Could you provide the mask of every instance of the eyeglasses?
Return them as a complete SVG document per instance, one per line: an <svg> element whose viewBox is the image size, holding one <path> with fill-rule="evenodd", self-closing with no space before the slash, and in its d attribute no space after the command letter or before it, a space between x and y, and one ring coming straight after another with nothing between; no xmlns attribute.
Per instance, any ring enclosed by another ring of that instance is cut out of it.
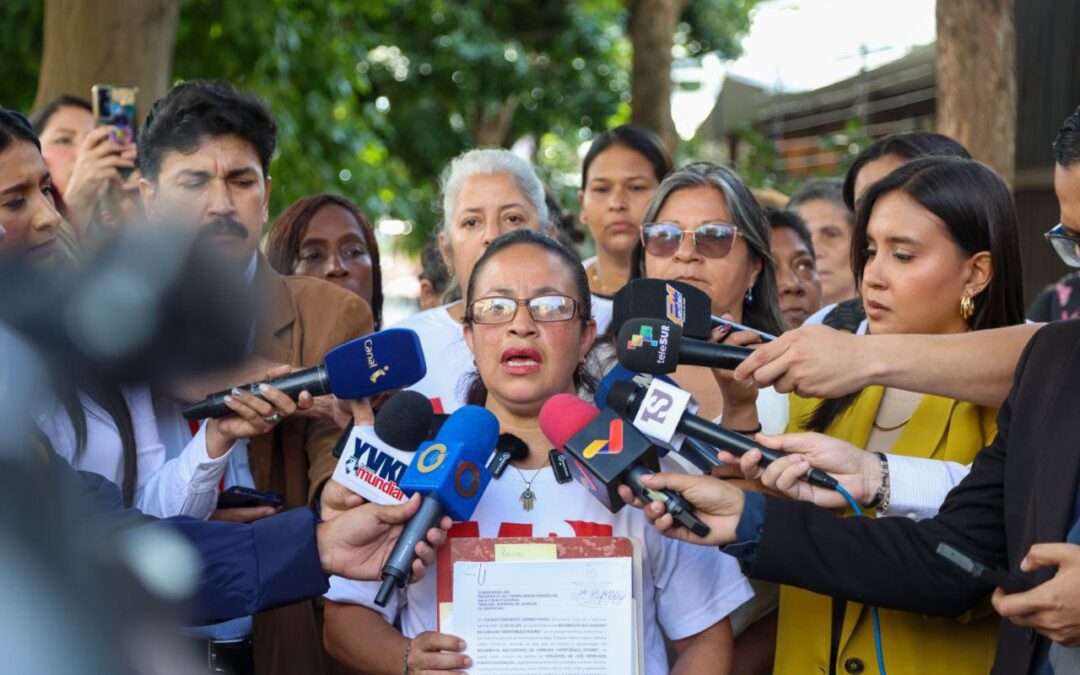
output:
<svg viewBox="0 0 1080 675"><path fill-rule="evenodd" d="M1059 224L1043 235L1066 265L1075 268L1080 268L1080 235L1067 228L1063 224Z"/></svg>
<svg viewBox="0 0 1080 675"><path fill-rule="evenodd" d="M641 237L645 252L656 257L669 257L674 255L680 247L682 238L688 234L692 235L696 250L705 258L722 258L729 254L732 248L739 229L734 225L719 223L705 224L691 230L684 231L676 225L665 223L649 223L642 226Z"/></svg>
<svg viewBox="0 0 1080 675"><path fill-rule="evenodd" d="M465 321L485 325L506 323L514 320L519 306L524 305L528 308L529 315L534 321L543 323L567 321L573 318L577 312L577 301L571 297L552 294L522 300L501 296L496 296L478 299L471 304Z"/></svg>

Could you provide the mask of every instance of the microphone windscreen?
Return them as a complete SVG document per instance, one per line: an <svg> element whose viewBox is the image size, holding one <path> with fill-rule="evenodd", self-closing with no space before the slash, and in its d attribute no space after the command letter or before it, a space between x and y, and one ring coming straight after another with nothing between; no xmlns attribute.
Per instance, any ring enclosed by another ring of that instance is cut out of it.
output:
<svg viewBox="0 0 1080 675"><path fill-rule="evenodd" d="M629 282L613 296L612 319L611 324L612 332L617 333L624 323L632 319L646 318L667 320L681 327L684 336L708 339L711 333L711 301L707 293L684 282L655 279L636 279Z"/></svg>
<svg viewBox="0 0 1080 675"><path fill-rule="evenodd" d="M418 335L412 330L392 327L346 343L325 354L324 361L333 393L339 398L352 399L363 398L376 393L409 386L416 383L426 375L426 363Z"/></svg>
<svg viewBox="0 0 1080 675"><path fill-rule="evenodd" d="M539 424L542 431L557 450L563 451L566 443L570 439L600 414L599 408L571 394L561 393L553 396L542 406L539 416Z"/></svg>
<svg viewBox="0 0 1080 675"><path fill-rule="evenodd" d="M634 319L626 322L619 331L616 341L616 349L619 363L631 370L646 373L671 373L676 371L682 335L682 330L676 325L666 320Z"/></svg>
<svg viewBox="0 0 1080 675"><path fill-rule="evenodd" d="M511 460L518 461L525 459L529 453L529 448L520 438L513 434L507 433L503 433L499 435L496 447L497 452L505 452L509 454Z"/></svg>
<svg viewBox="0 0 1080 675"><path fill-rule="evenodd" d="M607 397L607 406L611 408L621 415L625 415L629 416L629 410L630 399L639 386L630 381L623 380L614 383L611 387Z"/></svg>
<svg viewBox="0 0 1080 675"><path fill-rule="evenodd" d="M374 429L378 437L387 444L397 449L412 452L426 439L434 416L433 408L428 398L416 391L406 390L391 397L383 406L375 418Z"/></svg>

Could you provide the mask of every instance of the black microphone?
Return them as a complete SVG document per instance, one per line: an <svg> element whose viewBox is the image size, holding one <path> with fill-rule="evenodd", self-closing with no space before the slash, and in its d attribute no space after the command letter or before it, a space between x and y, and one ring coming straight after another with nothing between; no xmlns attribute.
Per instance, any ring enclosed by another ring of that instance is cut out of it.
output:
<svg viewBox="0 0 1080 675"><path fill-rule="evenodd" d="M748 347L723 345L690 338L684 338L681 328L672 322L660 319L633 319L624 323L618 333L616 347L619 363L633 371L655 374L668 374L674 372L678 365L704 366L712 368L733 369L754 352Z"/></svg>
<svg viewBox="0 0 1080 675"><path fill-rule="evenodd" d="M648 439L609 408L601 412L594 406L570 394L556 394L545 403L540 412L539 421L541 429L558 450L569 456L570 472L610 511L615 514L625 505L616 488L625 483L641 500L663 502L676 523L703 537L709 533L709 527L694 514L689 503L678 493L672 490L657 490L645 486L641 479L659 469L657 448Z"/></svg>
<svg viewBox="0 0 1080 675"><path fill-rule="evenodd" d="M616 334L625 322L637 318L666 319L680 326L685 336L708 340L711 334L711 301L707 293L684 282L642 278L629 281L613 297L611 331Z"/></svg>
<svg viewBox="0 0 1080 675"><path fill-rule="evenodd" d="M358 399L414 384L426 375L426 364L418 336L410 329L394 328L377 332L336 347L325 355L323 365L309 368L266 381L295 400L306 389L313 397L332 393L343 399ZM181 412L186 419L216 418L234 414L224 401L230 390L213 393L202 401L186 406ZM258 396L260 382L240 386Z"/></svg>
<svg viewBox="0 0 1080 675"><path fill-rule="evenodd" d="M723 428L705 419L686 411L685 406L676 405L676 398L655 382L647 389L628 381L620 381L613 384L608 395L608 403L615 411L634 419L634 426L647 435L659 434L658 439L667 442L668 429L702 441L740 456L755 448L762 453L761 465L765 466L785 455L769 448L763 448L744 435ZM810 483L834 490L838 484L837 479L818 469L810 469L806 478Z"/></svg>
<svg viewBox="0 0 1080 675"><path fill-rule="evenodd" d="M494 452L487 465L489 471L496 480L505 472L511 461L525 459L529 453L529 448L520 438L513 434L507 433L501 433L498 438Z"/></svg>

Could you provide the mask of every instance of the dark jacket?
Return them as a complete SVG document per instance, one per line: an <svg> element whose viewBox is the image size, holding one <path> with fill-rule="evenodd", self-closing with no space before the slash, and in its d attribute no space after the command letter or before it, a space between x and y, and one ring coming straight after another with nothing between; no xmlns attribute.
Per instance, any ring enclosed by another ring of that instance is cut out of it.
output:
<svg viewBox="0 0 1080 675"><path fill-rule="evenodd" d="M1080 471L1080 319L1047 325L1034 336L1020 360L1012 389L998 416L998 435L994 443L979 453L968 476L948 495L937 518L918 522L900 517L876 519L841 518L810 504L768 497L762 538L751 574L755 578L789 584L861 603L942 616L957 616L972 607L994 589L968 576L935 554L937 544L944 541L987 565L1019 572L1019 563L1034 543L1063 542L1070 527ZM1031 671L1039 637L1035 632L1002 619L993 674L1014 675ZM1043 568L1035 576L1040 583L1053 577L1054 568Z"/></svg>

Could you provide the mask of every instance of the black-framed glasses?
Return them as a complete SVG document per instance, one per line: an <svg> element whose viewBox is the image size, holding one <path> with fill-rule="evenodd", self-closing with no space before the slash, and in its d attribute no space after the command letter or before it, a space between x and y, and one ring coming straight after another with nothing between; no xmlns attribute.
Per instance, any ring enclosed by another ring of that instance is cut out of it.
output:
<svg viewBox="0 0 1080 675"><path fill-rule="evenodd" d="M578 304L574 298L555 294L550 294L522 300L503 296L495 296L478 299L470 305L466 320L473 323L486 325L507 323L514 320L519 306L525 305L533 321L544 323L566 321L576 316Z"/></svg>
<svg viewBox="0 0 1080 675"><path fill-rule="evenodd" d="M722 258L730 253L739 229L734 225L723 223L708 223L689 230L683 230L674 224L664 223L648 223L641 228L641 238L645 252L656 257L671 257L677 252L684 236L691 235L697 251L706 258Z"/></svg>
<svg viewBox="0 0 1080 675"><path fill-rule="evenodd" d="M1080 234L1068 229L1063 224L1059 224L1047 232L1044 236L1065 264L1074 268L1080 268Z"/></svg>

